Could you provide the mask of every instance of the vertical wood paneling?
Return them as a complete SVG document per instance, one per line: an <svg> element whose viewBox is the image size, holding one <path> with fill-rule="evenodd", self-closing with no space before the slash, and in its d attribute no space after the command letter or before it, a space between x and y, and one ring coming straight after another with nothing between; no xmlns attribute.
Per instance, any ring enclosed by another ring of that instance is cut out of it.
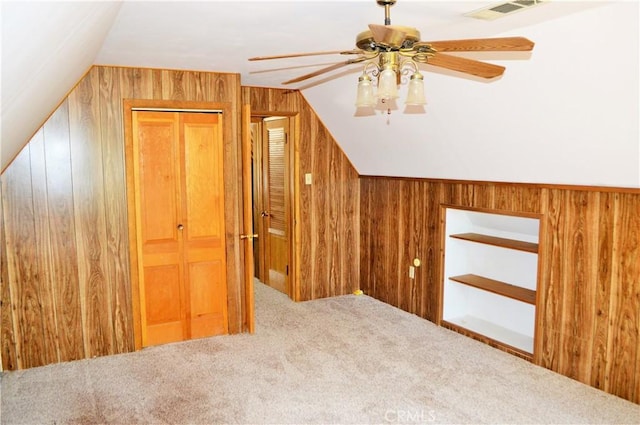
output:
<svg viewBox="0 0 640 425"><path fill-rule="evenodd" d="M372 288L371 282L372 270L373 249L372 245L373 241L373 227L372 225L373 219L372 215L373 209L372 203L374 183L372 180L362 179L360 187L360 218L361 222L360 231L360 252L368 254L366 255L360 255L359 261L360 275L360 289L367 294L371 294Z"/></svg>
<svg viewBox="0 0 640 425"><path fill-rule="evenodd" d="M163 76L164 72L160 69L154 69L150 70L151 78L151 86L153 95L153 99L159 100L163 100L170 97L169 96L165 97L163 87Z"/></svg>
<svg viewBox="0 0 640 425"><path fill-rule="evenodd" d="M440 297L441 288L440 281L440 271L442 267L442 248L441 241L442 237L441 214L440 204L442 203L442 185L435 183L429 183L426 188L424 203L424 208L427 213L427 228L424 232L426 236L424 241L425 245L423 249L426 253L425 259L426 267L425 273L427 274L425 284L423 305L421 311L424 317L431 321L435 321L439 320L438 314L439 308L438 304Z"/></svg>
<svg viewBox="0 0 640 425"><path fill-rule="evenodd" d="M590 382L592 344L590 340L593 334L594 316L595 286L592 280L597 274L598 211L599 201L597 193L573 191L569 193L565 192L565 210L564 219L567 229L562 244L567 255L563 255L563 269L562 273L563 283L562 321L560 330L562 342L559 369L564 375L585 382Z"/></svg>
<svg viewBox="0 0 640 425"><path fill-rule="evenodd" d="M379 244L379 250L384 259L383 265L384 269L389 271L391 276L391 280L382 280L378 281L380 287L383 288L382 293L386 302L397 307L397 296L398 292L396 286L403 284L399 279L398 248L398 241L400 237L398 233L398 214L385 215L384 218L385 223L384 230L380 235ZM390 187L386 195L386 200L379 206L382 210L382 204L391 210L398 212L398 196L399 186L398 181L390 181Z"/></svg>
<svg viewBox="0 0 640 425"><path fill-rule="evenodd" d="M473 206L480 208L494 208L495 202L495 184L473 184Z"/></svg>
<svg viewBox="0 0 640 425"><path fill-rule="evenodd" d="M18 335L15 339L19 367L35 367L56 361L55 357L47 349L50 344L47 340L46 321L42 307L45 301L41 289L39 264L36 254L35 221L32 196L30 151L27 147L16 158L10 167L3 174L2 185L5 233L7 252L7 267L9 278L9 288L13 313L14 327ZM39 131L34 138L41 138L43 132Z"/></svg>
<svg viewBox="0 0 640 425"><path fill-rule="evenodd" d="M134 68L133 71L133 99L154 99L154 88L153 84L154 80L153 78L154 70L150 69L144 69Z"/></svg>
<svg viewBox="0 0 640 425"><path fill-rule="evenodd" d="M130 314L132 307L127 284L130 275L127 233L126 189L125 173L123 160L124 154L123 125L121 99L129 97L132 90L122 86L122 70L117 68L103 67L97 69L99 78L100 134L104 180L106 237L107 280L112 283L110 304L113 333L114 353L130 352L133 348L133 330L131 326Z"/></svg>
<svg viewBox="0 0 640 425"><path fill-rule="evenodd" d="M542 271L541 281L545 284L538 288L539 293L538 302L538 319L541 323L539 328L543 330L536 343L540 348L534 355L538 357L541 365L553 370L559 370L559 355L561 334L558 328L561 324L563 300L564 295L562 283L562 278L564 271L562 265L563 258L562 245L565 236L564 224L562 220L565 205L563 192L559 190L547 190L547 203L543 211L545 223L546 233L541 239L539 258L543 265L538 269Z"/></svg>
<svg viewBox="0 0 640 425"><path fill-rule="evenodd" d="M614 220L612 282L611 289L611 300L609 314L611 326L609 330L609 352L607 370L610 382L608 390L614 394L633 401L640 402L640 395L636 393L640 372L637 368L640 339L640 260L640 196L627 194L616 194L614 202Z"/></svg>
<svg viewBox="0 0 640 425"><path fill-rule="evenodd" d="M13 370L18 368L18 359L16 349L16 343L14 337L15 333L11 295L9 287L9 278L7 254L7 249L0 249L0 302L1 324L0 343L2 366L2 370ZM3 211L3 198L0 196L0 243L2 247L6 247L5 225ZM0 184L0 195L3 187Z"/></svg>
<svg viewBox="0 0 640 425"><path fill-rule="evenodd" d="M421 242L425 234L424 229L426 223L424 217L425 212L424 205L424 196L420 186L417 182L414 181L409 183L406 193L406 198L402 201L408 210L407 223L410 233L406 239L409 245L409 261L412 262L413 258L417 258L421 261L426 261L425 252ZM415 270L415 279L409 279L409 286L405 297L402 297L403 293L400 288L398 288L402 303L400 308L404 309L409 312L419 315L421 305L420 300L423 292L425 273L423 273L424 267L420 267Z"/></svg>
<svg viewBox="0 0 640 425"><path fill-rule="evenodd" d="M312 214L312 228L325 229L322 233L312 231L312 245L314 262L311 279L313 286L313 299L330 296L330 273L329 264L330 246L327 242L331 236L327 230L330 222L328 214ZM310 136L311 144L311 169L319 171L313 176L315 186L326 187L330 184L328 169L329 167L328 158L330 154L329 147L324 141L326 136L322 127L316 121L313 133L302 135L303 139ZM311 211L329 211L327 199L331 195L324 191L314 191L311 200Z"/></svg>
<svg viewBox="0 0 640 425"><path fill-rule="evenodd" d="M607 372L608 340L609 324L609 311L611 299L611 291L612 269L614 220L613 195L609 193L600 193L599 217L598 219L599 225L598 238L597 271L595 289L595 316L592 343L591 385L602 390L607 390L609 383Z"/></svg>
<svg viewBox="0 0 640 425"><path fill-rule="evenodd" d="M388 235L389 230L388 221L390 215L385 213L383 209L387 202L392 181L382 181L375 188L375 192L372 197L371 204L372 209L371 214L372 220L371 225L373 242L371 246L372 250L369 254L372 258L371 276L369 276L370 284L370 290L367 294L383 301L388 302L388 297L386 293L386 285L388 280L392 279L394 270L387 274L386 267L386 253L385 245ZM391 284L395 283L391 280Z"/></svg>
<svg viewBox="0 0 640 425"><path fill-rule="evenodd" d="M51 266L58 333L58 349L61 362L85 358L84 348L81 305L80 300L76 239L73 204L73 190L70 147L69 120L68 102L65 100L44 126L44 133L47 176L48 215L50 233L48 235L51 247Z"/></svg>
<svg viewBox="0 0 640 425"><path fill-rule="evenodd" d="M345 156L341 154L341 177L339 183L343 191L341 216L342 229L337 241L338 251L342 260L341 269L346 276L341 279L342 284L340 293L335 295L351 293L360 288L359 263L360 265L359 226L360 209L358 176L357 173ZM345 247L345 241L349 245Z"/></svg>
<svg viewBox="0 0 640 425"><path fill-rule="evenodd" d="M640 400L640 242L640 193L624 191L569 188L501 183L455 182L420 179L404 179L361 177L361 202L360 206L361 230L361 276L369 295L393 304L394 300L388 293L397 294L398 307L435 322L439 321L442 256L440 204L447 204L542 214L539 261L538 318L534 356L535 363L606 391L636 402ZM424 263L417 271L415 286L404 278L405 262L412 259L414 243L417 255ZM400 260L396 262L385 260L387 246ZM408 255L401 253L407 249L402 240L412 240ZM408 197L404 192L408 184L415 185Z"/></svg>
<svg viewBox="0 0 640 425"><path fill-rule="evenodd" d="M44 339L48 361L59 361L58 341L58 335L56 327L55 308L56 299L52 290L51 251L50 242L49 211L47 199L47 192L44 144L44 132L42 128L31 141L29 146L30 150L30 160L32 195L34 227L34 237L36 241L34 262L36 263L38 290L41 295L41 304Z"/></svg>
<svg viewBox="0 0 640 425"><path fill-rule="evenodd" d="M414 232L414 222L411 221L412 213L411 195L412 191L411 182L407 181L403 181L399 191L398 204L399 211L398 216L398 235L401 229L406 228L408 233L400 237L398 243L399 248L397 257L398 265L398 276L397 280L400 284L396 289L395 296L397 300L397 306L406 311L410 311L416 278L410 279L408 275L408 267L411 263L416 251L416 247L412 243L412 236Z"/></svg>
<svg viewBox="0 0 640 425"><path fill-rule="evenodd" d="M114 353L113 344L111 297L111 288L108 282L109 275L107 261L105 211L103 168L102 161L102 148L100 142L99 74L94 67L69 96L69 111L72 175L85 177L73 179L74 212L80 288L83 324L85 339L85 355L90 357L106 355Z"/></svg>
<svg viewBox="0 0 640 425"><path fill-rule="evenodd" d="M225 198L225 217L227 232L229 299L229 330L233 333L246 329L241 256L237 236L240 232L240 162L239 126L240 84L238 75L130 68L94 67L62 103L31 142L2 175L2 216L3 224L2 287L3 307L1 339L3 367L9 369L24 368L106 354L127 352L134 349L123 143L123 99L148 99L227 102L230 113L225 116Z"/></svg>
<svg viewBox="0 0 640 425"><path fill-rule="evenodd" d="M198 72L186 72L183 78L184 80L184 97L189 100L198 102L205 101L206 83L206 73Z"/></svg>
<svg viewBox="0 0 640 425"><path fill-rule="evenodd" d="M327 224L328 247L329 273L328 292L331 296L342 293L342 282L340 274L341 270L339 246L339 239L345 235L342 226L342 220L329 220ZM336 217L341 214L343 207L342 202L344 198L343 187L339 184L340 168L340 158L333 149L330 149L327 167L328 185L335 188L336 202L328 202L329 217Z"/></svg>

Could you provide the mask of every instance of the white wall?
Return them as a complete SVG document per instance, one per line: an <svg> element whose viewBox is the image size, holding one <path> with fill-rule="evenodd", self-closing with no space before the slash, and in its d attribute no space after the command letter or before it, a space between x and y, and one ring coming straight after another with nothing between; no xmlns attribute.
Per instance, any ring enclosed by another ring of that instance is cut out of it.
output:
<svg viewBox="0 0 640 425"><path fill-rule="evenodd" d="M361 174L521 182L640 187L639 82L639 2L615 2L600 4L582 11L497 36L522 35L537 43L530 59L495 61L508 68L501 79L489 83L433 72L424 72L428 101L425 114L407 115L395 110L390 116L378 113L374 116L354 117L354 100L358 72L302 91Z"/></svg>

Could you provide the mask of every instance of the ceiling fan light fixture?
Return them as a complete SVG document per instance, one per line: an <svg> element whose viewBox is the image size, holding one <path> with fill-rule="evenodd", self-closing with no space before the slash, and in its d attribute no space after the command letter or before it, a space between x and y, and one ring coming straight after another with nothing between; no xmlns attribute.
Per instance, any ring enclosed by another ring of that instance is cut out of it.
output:
<svg viewBox="0 0 640 425"><path fill-rule="evenodd" d="M424 89L424 77L420 72L416 71L411 77L408 86L408 91L406 100L405 104L412 106L418 106L425 105L426 101Z"/></svg>
<svg viewBox="0 0 640 425"><path fill-rule="evenodd" d="M372 82L370 77L364 72L358 79L357 95L356 102L356 107L361 108L373 107L377 104L374 94Z"/></svg>
<svg viewBox="0 0 640 425"><path fill-rule="evenodd" d="M399 97L397 83L397 75L392 67L385 67L380 73L378 80L378 89L377 96L380 100L385 101L398 98Z"/></svg>
<svg viewBox="0 0 640 425"><path fill-rule="evenodd" d="M355 103L356 107L375 107L379 101L385 105L388 115L395 106L394 100L399 97L399 86L406 81L405 77L410 75L406 102L407 106L421 106L426 104L423 76L419 71L418 64L425 64L490 80L499 77L504 73L505 67L448 53L463 52L474 52L531 51L534 46L533 42L523 37L507 37L430 41L422 41L419 31L412 27L391 25L390 9L398 0L375 0L379 5L385 7L385 25L369 24L369 30L359 33L356 38L356 49L349 50L297 53L282 55L253 57L248 60L266 60L330 54L357 55L357 57L322 68L282 83L287 84L295 83L327 73L348 65L364 63L363 75L359 77ZM511 11L531 7L550 0L506 0L506 3L490 8L492 12L505 14ZM371 80L376 79L377 93Z"/></svg>

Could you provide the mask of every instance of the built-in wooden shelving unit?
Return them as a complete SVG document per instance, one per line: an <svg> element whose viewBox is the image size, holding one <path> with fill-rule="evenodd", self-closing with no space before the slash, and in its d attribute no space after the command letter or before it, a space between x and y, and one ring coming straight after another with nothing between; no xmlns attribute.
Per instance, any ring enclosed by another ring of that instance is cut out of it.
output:
<svg viewBox="0 0 640 425"><path fill-rule="evenodd" d="M530 360L533 356L537 281L537 261L539 230L539 219L530 215L517 216L483 210L465 209L443 206L445 232L444 249L443 304L441 322L443 326Z"/></svg>

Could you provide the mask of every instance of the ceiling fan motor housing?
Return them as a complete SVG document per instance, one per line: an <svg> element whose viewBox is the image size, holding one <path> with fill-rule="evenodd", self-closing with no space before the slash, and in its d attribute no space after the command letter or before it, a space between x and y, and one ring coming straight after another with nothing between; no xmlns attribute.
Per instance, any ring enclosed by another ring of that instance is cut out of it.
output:
<svg viewBox="0 0 640 425"><path fill-rule="evenodd" d="M415 43L420 41L420 32L416 29L411 27L397 26L391 26L395 31L390 34L397 35L385 40L384 44L375 41L372 31L369 30L359 33L356 38L356 46L360 49L367 52L390 51L404 49L411 49Z"/></svg>

